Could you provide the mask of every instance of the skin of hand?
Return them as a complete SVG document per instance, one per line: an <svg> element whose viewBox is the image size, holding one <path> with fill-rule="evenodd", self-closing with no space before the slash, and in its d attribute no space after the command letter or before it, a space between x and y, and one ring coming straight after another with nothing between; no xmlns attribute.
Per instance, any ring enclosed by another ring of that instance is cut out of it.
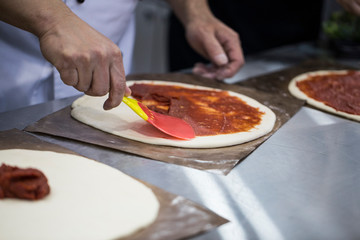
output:
<svg viewBox="0 0 360 240"><path fill-rule="evenodd" d="M30 1L16 0L2 0L0 3L0 20L32 33L39 38L41 51L45 58L57 68L64 83L74 87L80 91L93 96L102 96L109 93L109 97L105 102L103 107L106 110L116 107L120 104L124 95L128 96L132 93L125 83L126 82L121 53L120 49L110 40L90 26L78 17L60 0L34 0Z"/></svg>
<svg viewBox="0 0 360 240"><path fill-rule="evenodd" d="M210 60L212 64L208 65L201 63L196 64L193 69L193 73L209 78L214 78L219 80L231 77L239 70L244 63L244 59L238 34L234 31L215 18L213 18L209 21L195 21L188 25L186 29L186 34L187 40L194 50L204 57Z"/></svg>
<svg viewBox="0 0 360 240"><path fill-rule="evenodd" d="M360 0L337 0L337 1L345 10L349 12L357 15L360 16Z"/></svg>
<svg viewBox="0 0 360 240"><path fill-rule="evenodd" d="M121 102L124 94L128 96L132 93L126 85L125 73L124 71L121 51L113 42L92 28L76 16L72 15L66 17L60 22L44 34L39 38L41 50L45 58L55 66L59 72L61 78L65 84L72 86L78 90L92 96L102 96L109 93L109 97L105 102L103 108L107 110L118 106Z"/></svg>
<svg viewBox="0 0 360 240"><path fill-rule="evenodd" d="M240 39L238 34L215 17L210 10L206 0L168 0L174 11L185 27L187 40L193 49L203 56L211 61L211 65L206 65L202 63L197 63L193 69L193 73L208 78L222 79L232 77L241 67L244 63L244 58L241 46Z"/></svg>

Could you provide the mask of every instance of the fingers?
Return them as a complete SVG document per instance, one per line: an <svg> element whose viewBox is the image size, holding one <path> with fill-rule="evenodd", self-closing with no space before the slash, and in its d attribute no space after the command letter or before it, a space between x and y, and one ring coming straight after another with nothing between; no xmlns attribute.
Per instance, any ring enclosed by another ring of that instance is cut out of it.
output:
<svg viewBox="0 0 360 240"><path fill-rule="evenodd" d="M125 94L123 94L127 97L131 96L131 92L132 93L130 88L126 85L125 90Z"/></svg>
<svg viewBox="0 0 360 240"><path fill-rule="evenodd" d="M227 65L218 67L213 64L206 65L202 63L197 63L193 66L195 67L192 69L193 74L201 76L207 78L221 80L228 77L221 77L224 76L224 71L227 71L228 66ZM231 77L232 75L228 76Z"/></svg>
<svg viewBox="0 0 360 240"><path fill-rule="evenodd" d="M103 96L109 93L109 96L102 107L106 110L112 109L120 104L124 95L128 96L131 95L131 90L126 85L125 73L123 67L122 56L120 50L116 50L110 54L106 54L98 52L91 57L93 58L81 57L74 57L65 64L64 63L63 68L59 69L60 75L65 84L69 85L86 94L92 96Z"/></svg>
<svg viewBox="0 0 360 240"><path fill-rule="evenodd" d="M226 64L230 61L229 60L226 54L225 53L222 53L218 54L211 58L214 60L212 62L219 66L221 66Z"/></svg>
<svg viewBox="0 0 360 240"><path fill-rule="evenodd" d="M109 96L102 107L106 110L109 110L119 105L121 102L124 95L129 96L131 95L131 90L126 85L125 73L123 68L122 57L120 53L117 58L122 60L117 60L110 63L105 60L101 61L99 57L97 58L96 64L92 64L89 62L81 62L77 64L71 65L71 67L59 69L60 76L64 83L75 88L80 91L81 91L90 96L103 96L109 93ZM116 57L111 58L116 59Z"/></svg>
<svg viewBox="0 0 360 240"><path fill-rule="evenodd" d="M72 69L65 69L59 70L60 76L63 82L67 85L72 86L76 86L78 82L78 74L76 69L74 68L70 68Z"/></svg>
<svg viewBox="0 0 360 240"><path fill-rule="evenodd" d="M196 63L193 69L192 70L193 74L201 76L206 78L215 79L217 78L217 73L218 67L214 66L213 64L207 65L206 65L202 63Z"/></svg>
<svg viewBox="0 0 360 240"><path fill-rule="evenodd" d="M84 92L88 91L91 87L91 85L93 77L93 68L90 57L84 56L78 62L77 70L78 74L78 81L76 85L73 86L78 90L82 92Z"/></svg>
<svg viewBox="0 0 360 240"><path fill-rule="evenodd" d="M220 66L227 64L229 61L227 56L223 48L220 43L215 37L214 35L210 35L204 38L204 40L203 45L204 43L204 50L205 54L209 59L209 60L215 64L215 65Z"/></svg>
<svg viewBox="0 0 360 240"><path fill-rule="evenodd" d="M108 110L113 108L119 105L121 102L124 95L127 90L126 91L125 75L124 71L123 66L122 64L113 64L110 68L110 85L109 96L107 100L105 102L103 106L104 110Z"/></svg>
<svg viewBox="0 0 360 240"><path fill-rule="evenodd" d="M213 66L209 68L209 66L204 67L199 65L194 67L193 72L196 74L206 77L221 79L232 77L241 67L244 63L244 58L238 34L224 24L217 20L215 20L198 25L187 27L187 38L191 46L203 56L209 59Z"/></svg>
<svg viewBox="0 0 360 240"><path fill-rule="evenodd" d="M63 68L59 70L60 76L64 83L75 88L80 91L92 96L102 96L106 94L109 90L109 73L108 66L98 59L94 62L92 62L88 59L84 61L85 58L81 58L83 59L73 61L74 63L69 66L65 69Z"/></svg>
<svg viewBox="0 0 360 240"><path fill-rule="evenodd" d="M243 65L245 63L240 41L238 34L234 33L233 37L232 34L228 37L225 35L221 34L217 34L217 36L225 51L229 59L229 63L223 66L218 70L218 74L217 78L220 79L228 78L233 76Z"/></svg>
<svg viewBox="0 0 360 240"><path fill-rule="evenodd" d="M231 32L227 33L217 33L215 38L212 39L212 41L217 42L220 47L224 53L225 57L220 55L215 55L209 58L213 64L208 65L202 64L197 63L193 69L193 73L199 75L203 77L221 80L227 78L232 77L241 67L245 63L244 58L240 43L240 40L238 36L235 32ZM216 44L208 44L206 45L210 56L212 52L214 54ZM219 61L216 61L216 58L226 58L227 63L223 64L219 64ZM214 49L210 49L212 45ZM216 51L219 52L219 50Z"/></svg>
<svg viewBox="0 0 360 240"><path fill-rule="evenodd" d="M102 63L96 65L92 73L92 75L90 79L91 80L91 84L90 88L86 91L85 90L85 94L92 96L103 96L109 92L110 88L110 77L109 68L106 63Z"/></svg>
<svg viewBox="0 0 360 240"><path fill-rule="evenodd" d="M244 58L241 46L239 35L234 31L225 26L220 28L216 32L216 38L219 42L223 48L229 60L228 64L224 65L218 71L217 78L222 79L230 77L234 75L241 67L244 63Z"/></svg>

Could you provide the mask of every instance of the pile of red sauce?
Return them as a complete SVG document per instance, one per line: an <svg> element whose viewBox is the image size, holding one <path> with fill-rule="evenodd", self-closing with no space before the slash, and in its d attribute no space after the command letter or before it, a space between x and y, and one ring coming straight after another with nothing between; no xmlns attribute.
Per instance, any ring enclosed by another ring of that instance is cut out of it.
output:
<svg viewBox="0 0 360 240"><path fill-rule="evenodd" d="M36 169L32 168L20 168L3 164L0 167L0 199L7 198L15 198L31 200L37 200L43 198L49 194L50 190L46 176L40 171Z"/></svg>

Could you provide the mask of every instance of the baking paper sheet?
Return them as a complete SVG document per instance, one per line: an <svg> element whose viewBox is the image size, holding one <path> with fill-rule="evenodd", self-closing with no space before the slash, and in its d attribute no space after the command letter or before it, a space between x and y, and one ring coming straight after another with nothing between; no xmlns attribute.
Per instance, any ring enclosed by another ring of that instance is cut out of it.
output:
<svg viewBox="0 0 360 240"><path fill-rule="evenodd" d="M164 240L181 239L196 235L214 228L228 222L227 220L204 208L197 204L177 195L172 194L147 183L142 182L154 191L160 203L160 209L159 214L155 222L147 228L125 239L134 240L132 239ZM62 153L76 154L76 153L57 145L43 141L29 134L19 130L15 129L11 130L0 132L0 150L7 149L17 148L35 150L44 150Z"/></svg>

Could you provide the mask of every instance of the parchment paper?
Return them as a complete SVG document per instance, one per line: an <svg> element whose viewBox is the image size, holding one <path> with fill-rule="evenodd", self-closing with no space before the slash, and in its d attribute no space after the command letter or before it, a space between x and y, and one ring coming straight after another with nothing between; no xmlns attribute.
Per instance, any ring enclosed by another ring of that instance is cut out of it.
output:
<svg viewBox="0 0 360 240"><path fill-rule="evenodd" d="M277 94L271 94L250 88L234 85L230 85L188 74L145 74L143 75L133 75L128 77L129 80L161 80L194 84L238 92L253 98L267 106L273 110L277 117L275 125L272 131L268 134L255 140L242 144L228 147L208 149L191 149L152 145L130 140L109 134L88 126L73 119L70 115L71 107L67 107L59 111L45 117L25 128L25 131L43 133L53 135L98 145L138 155L152 159L208 171L225 175L229 173L233 167L246 157L268 138L296 113L304 103L303 101Z"/></svg>
<svg viewBox="0 0 360 240"><path fill-rule="evenodd" d="M143 182L154 191L160 203L160 207L159 214L155 222L147 228L126 238L128 240L138 240L142 239L153 240L171 240L187 238L209 230L228 222L229 221L204 208L199 205L184 198L170 193L147 183ZM0 150L6 149L17 148L35 150L44 150L78 155L76 153L57 145L43 141L29 134L19 130L14 129L11 130L0 132Z"/></svg>

